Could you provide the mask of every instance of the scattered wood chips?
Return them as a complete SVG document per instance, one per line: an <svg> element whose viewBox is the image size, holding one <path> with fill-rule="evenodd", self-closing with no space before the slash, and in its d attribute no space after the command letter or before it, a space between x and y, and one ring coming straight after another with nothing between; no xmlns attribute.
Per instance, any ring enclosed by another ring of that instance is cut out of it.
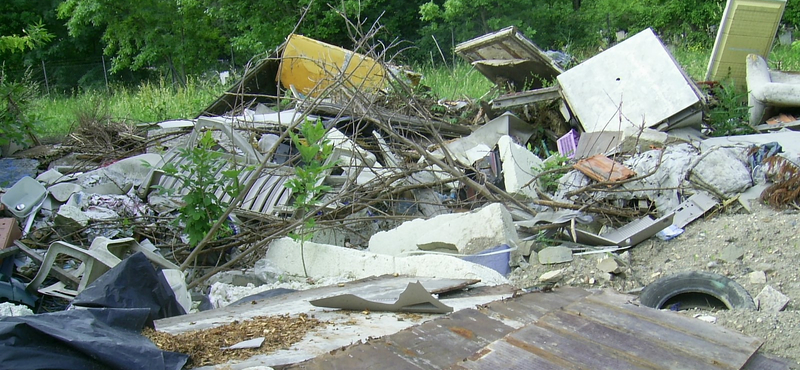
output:
<svg viewBox="0 0 800 370"><path fill-rule="evenodd" d="M307 332L320 326L327 324L304 313L294 317L283 315L269 317L259 316L247 321L236 321L227 325L204 330L183 333L176 335L160 332L147 328L141 333L157 345L161 350L184 353L190 356L187 364L188 368L200 366L220 364L232 360L245 359L255 355L268 353L278 349L287 348L303 339ZM239 342L264 336L264 342L260 348L224 350L222 348L231 346Z"/></svg>

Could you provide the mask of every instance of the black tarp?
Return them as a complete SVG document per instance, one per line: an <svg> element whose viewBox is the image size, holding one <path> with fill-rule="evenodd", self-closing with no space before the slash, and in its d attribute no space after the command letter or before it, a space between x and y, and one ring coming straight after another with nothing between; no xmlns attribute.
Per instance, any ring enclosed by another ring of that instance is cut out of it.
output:
<svg viewBox="0 0 800 370"><path fill-rule="evenodd" d="M79 293L72 303L73 306L85 307L126 308L146 308L151 311L146 325L152 327L153 320L185 314L184 310L177 301L173 291L162 274L156 271L145 255L140 252L125 259L116 266L98 278Z"/></svg>
<svg viewBox="0 0 800 370"><path fill-rule="evenodd" d="M139 334L150 316L150 310L146 308L86 308L52 313L15 317L7 317L0 319L0 369L26 370L31 369L60 369L69 370L118 369L122 370L181 369L188 359L188 355L160 350L147 338Z"/></svg>

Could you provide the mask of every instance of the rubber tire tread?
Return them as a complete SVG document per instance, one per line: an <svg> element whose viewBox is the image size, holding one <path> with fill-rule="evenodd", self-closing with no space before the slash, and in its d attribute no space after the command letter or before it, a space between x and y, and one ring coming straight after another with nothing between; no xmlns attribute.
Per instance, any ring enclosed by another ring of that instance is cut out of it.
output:
<svg viewBox="0 0 800 370"><path fill-rule="evenodd" d="M701 293L711 295L724 303L731 309L755 310L756 306L751 296L744 287L727 277L713 273L701 271L693 271L674 274L660 279L646 286L642 291L639 298L641 304L654 308L662 308L663 304L673 297L685 293Z"/></svg>

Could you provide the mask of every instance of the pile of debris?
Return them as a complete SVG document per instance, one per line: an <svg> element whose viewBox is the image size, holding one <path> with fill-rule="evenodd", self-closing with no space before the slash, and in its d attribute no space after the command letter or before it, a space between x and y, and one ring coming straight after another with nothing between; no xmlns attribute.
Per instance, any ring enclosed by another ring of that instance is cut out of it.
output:
<svg viewBox="0 0 800 370"><path fill-rule="evenodd" d="M621 325L608 324L595 330L634 330L643 314L613 293L566 289L554 298L579 314L558 313L539 298L517 298L542 309L533 317L518 313L498 319L499 312L514 312L516 301L496 303L482 313L470 308L519 294L506 277L524 266L562 264L581 254L606 254L597 267L610 274L619 274L625 251L654 236L666 240L677 237L693 221L712 209L751 208L750 200L765 199L772 205L799 207L797 181L800 134L788 130L737 137L705 138L703 122L706 94L687 76L652 30L645 30L569 70L512 27L460 44L455 51L502 88L514 90L489 102L431 102L417 97L419 75L388 64L375 49L363 55L293 34L276 54L260 62L197 118L153 123L143 132L123 132L124 152L137 147L144 152L86 167L85 156L73 155L50 162L48 171L15 177L0 200L12 217L0 220L3 282L10 286L8 299L43 310L59 310L65 306L94 308L12 318L6 332L33 341L42 339L15 330L28 324L61 341L77 341L91 348L90 329L72 339L53 320L99 320L102 340L115 338L113 328L129 309L137 318L134 330L154 325L156 342L176 344L211 334L170 336L261 316L279 316L304 330L270 354L254 351L232 356L205 352L192 360L196 366L239 357L252 366L290 365L363 339L370 351L385 351L366 339L397 333L381 341L402 343L410 327L449 313L454 322L471 316L475 327L451 327L452 334L471 343L463 356L436 362L444 366L493 360L486 354L545 335L565 344L588 340L550 330L553 325L576 325L584 309ZM187 203L193 151L206 136L214 140L209 149L222 161L210 171L218 181L204 189L207 197L229 206L199 243L191 240L183 225L171 221ZM717 357L691 357L672 347L661 353L676 362L722 368L758 368L756 362L784 366L784 361L755 353L761 342L735 333L725 333L734 338ZM240 336L219 341L220 352L259 347L276 329L253 323L262 330L237 330ZM766 111L786 104L768 88L752 90L756 130ZM562 271L554 269L541 276L524 291L548 292L565 284ZM315 194L299 193L293 181L318 159L322 174L308 185ZM686 323L682 334L704 349L714 328ZM657 294L644 291L641 302L656 308L668 308L679 293ZM156 347L141 345L166 368L181 368L187 357L158 354ZM589 365L565 350L557 356L539 358L543 363ZM318 140L297 135L307 122L320 122L326 134ZM654 348L637 347L625 360L640 364ZM747 77L764 72L757 56L747 56ZM652 330L673 330L657 324L670 318L653 313ZM322 154L305 159L303 149L318 144ZM97 139L110 146L120 142L103 130ZM95 352L81 347L78 366ZM90 142L91 130L83 130L76 142ZM313 306L323 307L313 320L306 316ZM347 362L348 357L330 353L331 360ZM11 274L31 280L26 285ZM216 238L219 227L229 232Z"/></svg>

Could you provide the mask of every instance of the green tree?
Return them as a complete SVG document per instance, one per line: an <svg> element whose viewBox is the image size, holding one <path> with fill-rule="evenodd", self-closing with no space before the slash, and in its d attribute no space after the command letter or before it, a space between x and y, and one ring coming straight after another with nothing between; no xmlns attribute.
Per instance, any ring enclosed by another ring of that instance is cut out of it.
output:
<svg viewBox="0 0 800 370"><path fill-rule="evenodd" d="M104 54L111 57L111 71L118 72L127 68L135 71L151 67L155 67L172 76L175 81L185 85L186 75L202 73L221 55L225 55L225 40L220 34L220 28L213 23L213 18L208 14L206 4L199 0L176 0L172 1L154 0L130 1L118 0L65 0L58 8L59 17L65 19L70 35L77 36L94 27L103 27Z"/></svg>

